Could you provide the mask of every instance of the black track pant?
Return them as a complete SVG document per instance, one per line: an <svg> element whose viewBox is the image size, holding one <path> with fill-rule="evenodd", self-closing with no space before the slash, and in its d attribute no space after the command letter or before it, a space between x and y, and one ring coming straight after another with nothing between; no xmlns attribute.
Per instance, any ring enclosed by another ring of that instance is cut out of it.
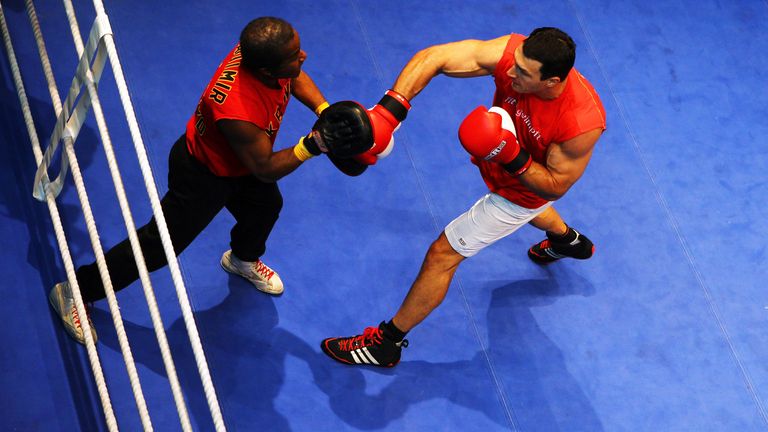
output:
<svg viewBox="0 0 768 432"><path fill-rule="evenodd" d="M231 232L231 247L235 256L246 261L255 261L265 252L267 239L277 219L283 203L281 194L276 183L265 183L252 176L236 177L220 177L213 174L189 153L184 135L174 144L169 156L168 191L162 199L161 203L175 252L177 256L192 242L225 206L237 221ZM138 271L129 242L127 238L107 252L105 256L114 290L118 291L138 279ZM155 220L153 217L147 224L137 230L139 240L149 272L168 265ZM77 278L84 301L89 302L105 298L104 288L95 262L77 269Z"/></svg>

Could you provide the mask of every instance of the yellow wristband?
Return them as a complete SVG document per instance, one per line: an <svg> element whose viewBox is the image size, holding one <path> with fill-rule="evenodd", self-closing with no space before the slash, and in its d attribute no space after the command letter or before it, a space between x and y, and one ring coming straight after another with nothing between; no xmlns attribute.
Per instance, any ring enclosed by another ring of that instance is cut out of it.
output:
<svg viewBox="0 0 768 432"><path fill-rule="evenodd" d="M317 116L321 116L319 115L323 112L322 111L329 107L329 103L326 101L325 101L315 108L314 112L315 112Z"/></svg>
<svg viewBox="0 0 768 432"><path fill-rule="evenodd" d="M294 155L302 162L307 160L314 156L313 154L309 152L304 144L304 136L299 141L293 148Z"/></svg>

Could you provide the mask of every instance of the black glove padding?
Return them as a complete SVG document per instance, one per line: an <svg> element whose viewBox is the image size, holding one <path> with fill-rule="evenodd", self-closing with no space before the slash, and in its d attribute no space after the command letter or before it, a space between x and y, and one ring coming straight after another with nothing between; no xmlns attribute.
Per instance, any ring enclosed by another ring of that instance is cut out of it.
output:
<svg viewBox="0 0 768 432"><path fill-rule="evenodd" d="M315 155L325 153L341 158L348 158L365 152L373 146L373 129L366 110L360 105L353 101L341 101L333 104L324 110L313 126L311 133L305 137L304 144L308 151Z"/></svg>
<svg viewBox="0 0 768 432"><path fill-rule="evenodd" d="M335 156L329 153L328 157L331 161L340 171L349 176L358 176L362 174L368 167L368 165L359 162L352 158L343 158Z"/></svg>

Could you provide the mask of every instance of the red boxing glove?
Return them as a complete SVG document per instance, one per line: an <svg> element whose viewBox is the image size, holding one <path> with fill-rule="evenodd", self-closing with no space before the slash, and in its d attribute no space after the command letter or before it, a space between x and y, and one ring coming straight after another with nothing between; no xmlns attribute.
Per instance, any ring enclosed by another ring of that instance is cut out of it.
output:
<svg viewBox="0 0 768 432"><path fill-rule="evenodd" d="M403 96L393 90L388 90L379 102L367 112L373 128L374 144L372 148L365 152L353 158L359 162L368 165L372 165L376 163L378 159L386 157L391 151L394 145L393 133L399 128L401 122L406 118L408 111L411 107L410 102Z"/></svg>
<svg viewBox="0 0 768 432"><path fill-rule="evenodd" d="M509 114L500 107L493 107L487 110L483 105L473 111L463 120L458 133L460 142L467 152L477 159L491 161L502 164L506 171L515 176L521 175L530 167L532 160L529 153L521 147L517 139L514 124Z"/></svg>

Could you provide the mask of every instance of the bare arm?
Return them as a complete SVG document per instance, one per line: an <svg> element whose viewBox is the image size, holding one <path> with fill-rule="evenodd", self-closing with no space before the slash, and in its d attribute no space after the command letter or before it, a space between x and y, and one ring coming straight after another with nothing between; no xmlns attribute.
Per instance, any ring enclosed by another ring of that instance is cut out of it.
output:
<svg viewBox="0 0 768 432"><path fill-rule="evenodd" d="M294 171L302 162L295 155L291 147L273 153L273 144L266 132L250 122L235 120L218 120L217 125L239 158L251 172L255 176L264 181L273 182Z"/></svg>
<svg viewBox="0 0 768 432"><path fill-rule="evenodd" d="M291 86L291 94L306 106L316 112L317 107L327 101L310 76L303 71L301 71L299 76L292 81Z"/></svg>
<svg viewBox="0 0 768 432"><path fill-rule="evenodd" d="M602 129L595 129L584 133L562 143L553 143L548 147L545 166L534 162L529 169L519 176L520 181L538 195L548 200L556 200L563 196L584 172L590 159L595 144L602 133Z"/></svg>
<svg viewBox="0 0 768 432"><path fill-rule="evenodd" d="M467 40L429 47L416 53L402 70L395 83L393 89L410 100L418 94L430 81L434 77L440 74L460 78L484 76L492 74L498 62L501 58L509 38L509 35L486 41L474 40Z"/></svg>

